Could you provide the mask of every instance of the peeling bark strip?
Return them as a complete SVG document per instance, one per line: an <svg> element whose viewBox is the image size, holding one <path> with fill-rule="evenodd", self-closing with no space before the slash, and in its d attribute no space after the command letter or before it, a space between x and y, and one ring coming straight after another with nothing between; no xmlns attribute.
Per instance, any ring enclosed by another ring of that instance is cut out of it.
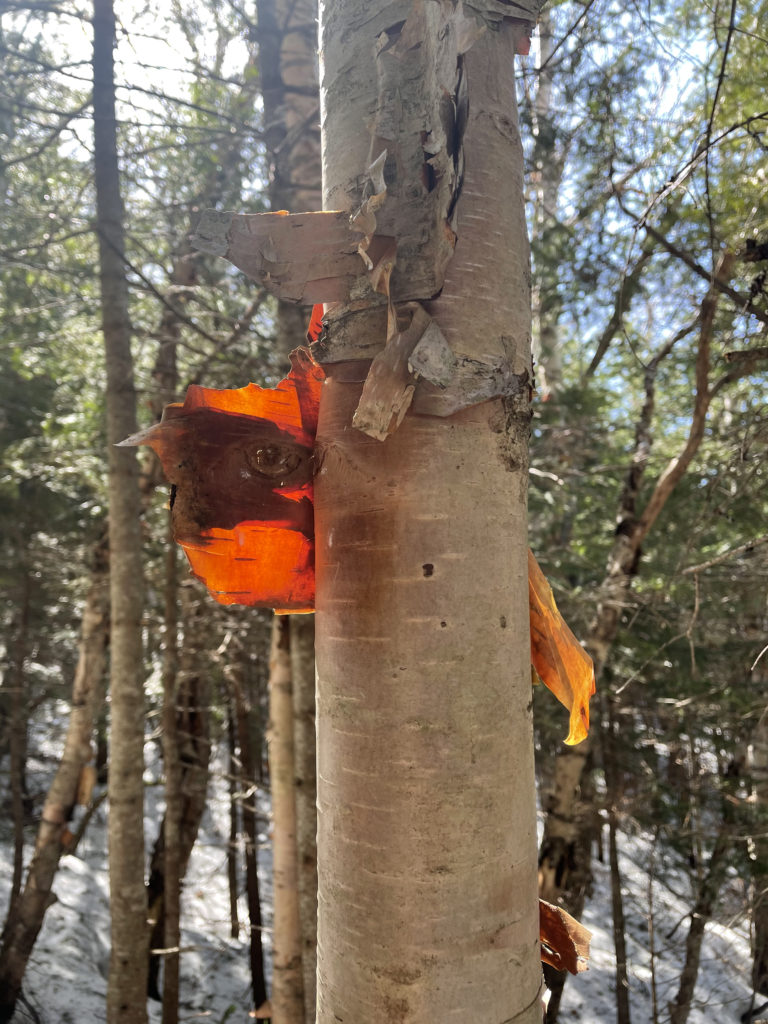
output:
<svg viewBox="0 0 768 1024"><path fill-rule="evenodd" d="M364 293L368 290L365 269L357 252L361 234L352 229L348 214L337 212L318 212L298 214L274 213L243 215L206 210L191 241L197 249L225 258L252 279L264 285L279 299L306 305L322 302L346 302L358 289Z"/></svg>
<svg viewBox="0 0 768 1024"><path fill-rule="evenodd" d="M476 12L487 21L494 22L499 22L503 19L507 18L527 20L535 23L546 0L464 0L464 5Z"/></svg>
<svg viewBox="0 0 768 1024"><path fill-rule="evenodd" d="M474 236L489 229L474 218L461 222L460 205L467 150L482 146L502 157L521 149L515 113L488 69L476 68L474 87L495 98L472 120L466 56L484 34L511 20L516 49L523 53L541 1L467 3L400 0L377 10L352 11L339 32L345 55L342 72L329 83L324 103L346 111L340 139L335 143L353 174L343 188L331 185L325 202L346 212L239 215L206 211L192 242L200 249L226 258L281 299L294 302L336 304L326 315L328 329L317 355L323 364L376 357L354 426L380 440L397 428L410 405L415 412L444 416L494 397L516 395L528 385L530 368L515 353L528 349L529 337L517 338L509 325L522 323L516 303L529 303L528 251L510 254L526 284L521 297L498 303L497 241ZM418 317L402 303L425 303L463 292L450 270L455 247L464 244L487 258L472 266L459 264L498 307L493 329L476 345L476 322L465 320L460 329L442 333L423 309ZM520 237L519 224L498 222L493 233L509 239ZM484 202L496 206L498 182L482 181ZM519 179L521 162L515 157L507 163ZM387 315L377 291L389 301ZM372 335L373 319L382 326ZM366 31L357 31L361 17Z"/></svg>
<svg viewBox="0 0 768 1024"><path fill-rule="evenodd" d="M326 208L355 210L379 188L365 171L386 153L382 170L386 196L376 215L377 233L397 238L398 258L392 281L393 301L421 300L439 293L455 241L449 221L461 188L462 148L461 136L466 118L457 32L447 27L455 21L455 13L446 20L438 5L401 1L347 11L350 17L340 28L339 43L346 55L342 72L333 78L324 97L324 111L340 107L347 114L341 137L334 145L347 161L353 181L352 191L332 186L325 198ZM435 31L439 21L447 30ZM358 31L363 18L366 31Z"/></svg>
<svg viewBox="0 0 768 1024"><path fill-rule="evenodd" d="M589 947L592 933L561 908L539 899L540 927L540 937L542 944L542 961L560 970L566 970L575 975L588 969Z"/></svg>

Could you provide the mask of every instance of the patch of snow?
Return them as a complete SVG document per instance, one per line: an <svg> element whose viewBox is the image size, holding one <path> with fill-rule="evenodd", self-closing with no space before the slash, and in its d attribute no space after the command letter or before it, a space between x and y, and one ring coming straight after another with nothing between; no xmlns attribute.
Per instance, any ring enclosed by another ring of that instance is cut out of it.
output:
<svg viewBox="0 0 768 1024"><path fill-rule="evenodd" d="M676 996L684 957L692 900L688 878L667 858L665 849L645 833L621 832L619 858L625 916L631 1017L634 1022L662 1024L669 1021L668 1005ZM706 925L700 968L688 1024L724 1024L737 1021L750 1002L751 955L747 921L739 917L726 924L721 921ZM589 1024L614 1024L616 1017L615 993L616 983L610 888L611 884L608 862L594 861L594 895L585 908L583 923L593 932L589 970L566 982L559 1017L563 1024L574 1020ZM653 976L655 971L657 1016L653 1013ZM654 952L651 956L651 918Z"/></svg>
<svg viewBox="0 0 768 1024"><path fill-rule="evenodd" d="M107 802L95 812L76 854L63 857L53 886L58 901L50 907L29 961L23 987L24 999L19 1002L11 1024L84 1024L100 1024L106 1020L105 1012L110 943L107 844ZM244 868L240 860L238 911L241 937L231 938L226 856L229 832L229 793L222 766L214 759L209 787L209 801L185 880L182 897L181 974L180 1021L206 1020L217 1024L227 1018L232 1007L241 1021L252 1007ZM145 805L147 849L151 851L163 813L162 790L156 783L160 767L148 743ZM266 831L261 834L258 856L264 930L265 952L269 957L272 899L270 850ZM12 873L12 839L7 823L0 836L0 877L10 880ZM148 1005L150 1024L161 1024L161 1004L150 1000ZM258 799L262 826L265 830L270 808L263 795ZM7 884L0 894L0 914L4 921L8 896ZM34 841L34 831L28 835L27 855Z"/></svg>
<svg viewBox="0 0 768 1024"><path fill-rule="evenodd" d="M97 810L75 856L64 857L53 887L58 899L50 909L28 965L24 991L12 1023L97 1024L104 1021L109 953L109 889L107 855L107 803ZM208 804L186 878L182 898L181 1021L224 1022L229 1016L242 1021L251 1006L248 939L243 923L248 921L244 889L244 871L240 863L239 939L231 939L226 859L229 830L229 798L223 756L213 757ZM631 1013L634 1024L668 1024L668 1003L675 997L684 958L692 896L690 878L666 847L628 824L620 836L620 864L625 905ZM749 1003L751 962L748 923L742 914L746 899L738 877L728 881L719 918L707 926L690 1024L725 1024L736 1021ZM615 963L612 934L609 869L607 863L595 862L594 894L586 906L584 923L593 933L589 971L567 981L559 1015L562 1023L611 1024L615 1021ZM156 743L147 743L146 792L147 850L153 845L163 812L160 762ZM267 834L268 805L262 793L259 798L262 827L259 861L265 945L268 958L272 899L270 852ZM0 874L9 881L12 871L12 839L9 821L0 824ZM50 751L41 743L39 786L52 769L54 745ZM161 1004L149 1002L150 1022L161 1024ZM0 913L4 918L8 884L0 892ZM655 973L657 1017L652 1009ZM28 834L27 856L34 841L34 831Z"/></svg>

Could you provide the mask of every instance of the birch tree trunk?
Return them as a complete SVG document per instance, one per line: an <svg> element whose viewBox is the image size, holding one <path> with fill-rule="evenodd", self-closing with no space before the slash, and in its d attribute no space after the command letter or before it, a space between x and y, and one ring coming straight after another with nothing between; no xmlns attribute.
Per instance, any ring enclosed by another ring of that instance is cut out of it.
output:
<svg viewBox="0 0 768 1024"><path fill-rule="evenodd" d="M369 364L339 354L345 319L357 313L353 303L332 314L318 440L319 473L316 480L319 860L318 1022L446 1022L538 1024L541 1019L526 551L528 391L484 401L445 417L409 413L387 441L374 440L350 425ZM469 364L502 343L523 379L530 370L529 258L523 213L522 164L514 83L515 28L500 17L490 26L452 5L333 0L321 10L324 207L354 209L360 204L367 165L385 149L390 231L397 238L400 293L417 291L451 347ZM455 250L442 286L425 295L431 267L413 252L454 241L448 209L428 235L415 237L412 222L449 169L445 157L466 161L455 195ZM377 351L376 312L356 316L357 345ZM442 78L435 54L443 44L457 47L450 82ZM452 139L433 115L437 96L456 112ZM424 163L418 178L401 156L415 140L424 146Z"/></svg>
<svg viewBox="0 0 768 1024"><path fill-rule="evenodd" d="M273 950L272 1018L275 1024L304 1024L304 1004L299 896L295 779L293 703L290 642L291 620L288 615L275 615L273 622L269 676L270 718L268 739L273 825L274 929Z"/></svg>
<svg viewBox="0 0 768 1024"><path fill-rule="evenodd" d="M322 203L321 184L316 0L258 0L259 67L264 105L264 139L270 162L270 208L299 212L320 210ZM317 863L314 616L292 616L290 630L293 713L296 840L305 1024L314 1024L316 1013ZM276 319L277 347L287 373L289 352L305 343L309 309L279 300ZM281 891L275 888L276 915Z"/></svg>
<svg viewBox="0 0 768 1024"><path fill-rule="evenodd" d="M113 50L115 43L115 19L111 0L94 0L94 97L94 165L100 268L102 322L107 368L107 431L109 470L109 520L111 628L110 639L111 735L109 781L109 843L112 946L107 1001L108 1024L143 1024L146 1020L146 952L148 936L144 875L143 776L144 706L141 622L143 597L140 521L141 505L136 450L116 447L117 443L136 431L136 399L134 391L127 281L125 276L123 214L117 157Z"/></svg>

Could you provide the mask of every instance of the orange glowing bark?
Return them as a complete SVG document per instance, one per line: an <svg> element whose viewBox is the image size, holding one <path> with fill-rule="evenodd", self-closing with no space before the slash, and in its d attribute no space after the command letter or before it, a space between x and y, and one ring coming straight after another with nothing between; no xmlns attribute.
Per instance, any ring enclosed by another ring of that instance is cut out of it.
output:
<svg viewBox="0 0 768 1024"><path fill-rule="evenodd" d="M574 745L587 737L589 726L589 699L595 691L595 679L592 661L578 642L558 611L552 591L535 558L529 549L528 559L530 620L531 624L531 654L533 666L544 683L570 712L570 728L565 743Z"/></svg>
<svg viewBox="0 0 768 1024"><path fill-rule="evenodd" d="M252 384L237 390L219 390L190 386L183 404L168 405L160 423L128 439L122 444L146 444L154 449L172 486L172 506L175 537L184 549L192 569L219 603L277 608L281 611L313 611L315 592L314 563L313 452L324 373L306 348L293 352L291 372L272 390ZM535 559L529 551L529 592L532 662L542 681L571 712L567 744L577 743L586 737L589 725L589 699L595 689L592 662L561 617L550 588ZM315 341L322 328L322 306L315 306L308 334Z"/></svg>
<svg viewBox="0 0 768 1024"><path fill-rule="evenodd" d="M272 390L252 384L237 390L219 390L190 386L184 403L167 406L161 423L128 439L124 444L146 444L154 449L172 486L171 502L175 537L185 551L193 571L220 603L273 607L286 611L312 611L314 602L313 449L323 373L306 349L293 352L291 373Z"/></svg>

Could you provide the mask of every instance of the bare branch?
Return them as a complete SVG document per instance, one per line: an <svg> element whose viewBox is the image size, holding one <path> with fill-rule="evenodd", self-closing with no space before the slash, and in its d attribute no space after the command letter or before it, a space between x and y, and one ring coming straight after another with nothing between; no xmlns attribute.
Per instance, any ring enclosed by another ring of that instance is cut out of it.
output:
<svg viewBox="0 0 768 1024"><path fill-rule="evenodd" d="M763 346L744 350L733 350L725 353L723 358L729 363L735 363L739 364L748 363L753 363L762 360L768 359L768 347Z"/></svg>
<svg viewBox="0 0 768 1024"><path fill-rule="evenodd" d="M627 309L627 301L631 296L631 292L639 279L643 269L654 252L649 249L643 249L631 270L623 274L620 283L616 296L612 314L597 342L595 352L589 365L584 374L585 378L593 376L600 364L612 341L621 328L624 315Z"/></svg>
<svg viewBox="0 0 768 1024"><path fill-rule="evenodd" d="M652 495L638 521L637 534L637 543L640 544L655 522L677 484L686 472L700 445L704 434L707 414L712 396L709 386L710 352L714 321L719 296L718 279L727 279L735 259L734 254L727 252L721 257L708 291L701 305L699 345L696 362L696 391L690 430L687 440L681 452L672 458L658 479Z"/></svg>
<svg viewBox="0 0 768 1024"><path fill-rule="evenodd" d="M635 428L635 442L625 483L619 504L619 515L620 523L635 523L637 519L637 499L642 481L649 459L652 443L651 425L655 408L655 389L656 379L660 365L672 351L675 345L694 330L701 317L697 316L692 322L682 328L663 345L646 367L644 382L645 396L640 415Z"/></svg>
<svg viewBox="0 0 768 1024"><path fill-rule="evenodd" d="M36 147L19 156L3 161L3 167L7 168L16 164L25 163L34 158L39 156L58 140L71 121L80 116L90 105L90 98L73 110L63 115L58 124L51 129L49 135Z"/></svg>
<svg viewBox="0 0 768 1024"><path fill-rule="evenodd" d="M673 192L680 187L698 165L704 160L709 149L716 146L732 133L742 128L749 128L754 121L765 120L768 116L768 111L762 111L730 126L722 132L705 147L699 148L689 160L675 173L671 177L667 183L649 202L638 221L639 226L645 226L646 219L654 207L665 199Z"/></svg>
<svg viewBox="0 0 768 1024"><path fill-rule="evenodd" d="M760 537L753 539L703 563L688 567L682 570L682 575L695 574L710 568L721 564L741 554L750 552L763 544L768 543L768 534Z"/></svg>
<svg viewBox="0 0 768 1024"><path fill-rule="evenodd" d="M710 188L710 167L711 139L715 115L724 79L730 45L735 28L736 0L731 0L731 5L729 23L720 69L705 136L705 188L708 223L709 223L710 247L713 253L715 250L714 222L712 211Z"/></svg>
<svg viewBox="0 0 768 1024"><path fill-rule="evenodd" d="M686 252L671 242L659 231L648 223L641 224L648 234L656 241L671 255L678 259L709 283L712 283L712 275ZM754 305L749 296L730 286L727 281L715 278L714 287L721 292L729 296L737 305L742 312L750 314L763 323L768 324L768 314Z"/></svg>

